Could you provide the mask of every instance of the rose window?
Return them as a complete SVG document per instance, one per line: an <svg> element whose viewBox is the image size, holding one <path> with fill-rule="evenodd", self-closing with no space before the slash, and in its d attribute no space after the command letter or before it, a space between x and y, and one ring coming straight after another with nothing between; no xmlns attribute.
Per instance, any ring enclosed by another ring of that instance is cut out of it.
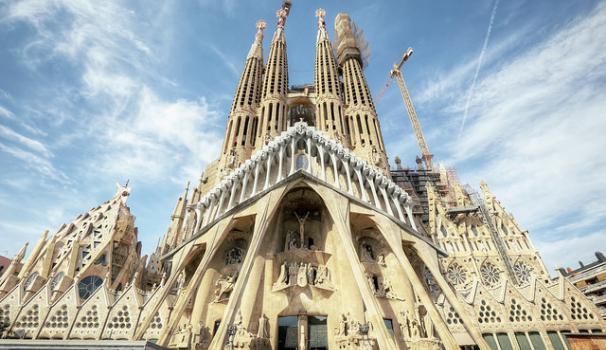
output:
<svg viewBox="0 0 606 350"><path fill-rule="evenodd" d="M494 264L490 263L486 263L481 266L480 271L481 277L484 284L491 287L498 285L500 281L501 277L501 272Z"/></svg>
<svg viewBox="0 0 606 350"><path fill-rule="evenodd" d="M466 269L457 263L452 263L447 269L446 273L446 277L451 284L456 286L464 284L467 280L467 273Z"/></svg>
<svg viewBox="0 0 606 350"><path fill-rule="evenodd" d="M531 277L533 273L533 271L531 267L524 263L518 262L513 266L514 273L519 284L525 284L529 282Z"/></svg>
<svg viewBox="0 0 606 350"><path fill-rule="evenodd" d="M78 286L79 294L81 299L88 299L103 283L103 279L97 276L92 275L84 278L80 282Z"/></svg>

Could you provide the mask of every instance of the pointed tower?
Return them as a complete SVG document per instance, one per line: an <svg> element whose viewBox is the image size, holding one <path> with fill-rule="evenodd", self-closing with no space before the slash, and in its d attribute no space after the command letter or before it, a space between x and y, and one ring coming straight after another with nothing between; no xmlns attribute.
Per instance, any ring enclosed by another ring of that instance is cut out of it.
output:
<svg viewBox="0 0 606 350"><path fill-rule="evenodd" d="M325 9L318 9L315 16L318 17L318 29L316 45L316 49L315 72L314 79L316 95L316 128L323 131L328 135L338 140L344 145L349 146L349 128L344 124L339 74L332 46L326 30L325 17Z"/></svg>
<svg viewBox="0 0 606 350"><path fill-rule="evenodd" d="M365 159L382 171L385 175L389 176L389 168L380 126L374 104L363 71L362 53L360 47L364 46L355 26L349 16L343 12L336 16L335 28L337 39L337 54L338 62L343 74L343 84L345 103L345 119L346 129L349 129L351 148L355 154Z"/></svg>
<svg viewBox="0 0 606 350"><path fill-rule="evenodd" d="M239 81L230 111L219 167L224 171L228 171L235 168L244 161L249 158L257 140L258 117L257 112L261 97L261 90L263 70L263 50L262 46L263 36L263 31L267 25L264 21L260 20L256 24L257 30L254 41L247 56L243 72Z"/></svg>
<svg viewBox="0 0 606 350"><path fill-rule="evenodd" d="M284 34L284 29L287 17L291 6L290 1L285 1L276 14L278 18L277 27L272 39L262 90L262 95L260 115L261 120L256 134L258 139L255 143L255 148L260 149L265 143L287 129L287 103L288 81L288 68L286 48L286 42Z"/></svg>

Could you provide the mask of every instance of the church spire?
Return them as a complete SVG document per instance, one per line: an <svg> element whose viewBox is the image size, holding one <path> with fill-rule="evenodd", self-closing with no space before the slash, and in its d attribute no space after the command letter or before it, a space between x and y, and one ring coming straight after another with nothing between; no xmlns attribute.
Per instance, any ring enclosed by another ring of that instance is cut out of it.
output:
<svg viewBox="0 0 606 350"><path fill-rule="evenodd" d="M316 12L316 16L318 19L318 30L316 46L315 74L314 76L315 90L317 95L316 102L316 127L331 136L337 139L342 143L349 147L349 143L346 136L348 131L343 119L343 109L341 97L340 83L338 70L331 43L326 30L325 17L326 13L324 9L319 8Z"/></svg>
<svg viewBox="0 0 606 350"><path fill-rule="evenodd" d="M363 72L362 53L360 48L365 46L363 39L355 29L355 25L349 16L343 12L336 17L335 28L338 44L337 50L338 62L342 70L345 102L345 124L349 125L350 145L355 154L365 159L382 171L385 175L390 176L388 163L378 118L369 88Z"/></svg>
<svg viewBox="0 0 606 350"><path fill-rule="evenodd" d="M276 14L278 19L276 29L274 33L271 45L267 64L265 70L265 75L263 84L260 117L261 118L258 129L257 134L256 148L261 148L265 142L271 139L283 131L287 129L287 104L288 80L288 67L286 49L286 42L284 34L284 29L291 5L290 1L286 0Z"/></svg>
<svg viewBox="0 0 606 350"><path fill-rule="evenodd" d="M249 158L256 141L256 131L258 123L257 109L261 98L261 89L263 70L263 50L262 46L263 36L263 31L267 25L264 21L260 20L255 24L257 29L254 41L250 48L240 80L237 87L228 119L228 123L223 146L220 163L220 168L227 171L236 168L240 163Z"/></svg>

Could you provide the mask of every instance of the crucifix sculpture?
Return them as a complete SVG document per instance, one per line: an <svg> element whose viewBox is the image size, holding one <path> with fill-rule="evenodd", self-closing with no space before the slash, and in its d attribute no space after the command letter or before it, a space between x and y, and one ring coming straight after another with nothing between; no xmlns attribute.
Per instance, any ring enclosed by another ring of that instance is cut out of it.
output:
<svg viewBox="0 0 606 350"><path fill-rule="evenodd" d="M300 246L302 249L304 246L304 238L305 222L309 215L309 211L307 212L306 212L305 216L301 217L298 215L296 211L294 213L299 223Z"/></svg>

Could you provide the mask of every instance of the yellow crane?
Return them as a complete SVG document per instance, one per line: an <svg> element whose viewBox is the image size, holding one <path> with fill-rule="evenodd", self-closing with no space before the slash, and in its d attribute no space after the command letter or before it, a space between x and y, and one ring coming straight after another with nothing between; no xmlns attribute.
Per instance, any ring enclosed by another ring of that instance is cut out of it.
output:
<svg viewBox="0 0 606 350"><path fill-rule="evenodd" d="M390 79L395 77L401 92L402 98L406 107L418 144L421 151L421 156L425 164L426 170L430 171L433 169L432 164L432 158L433 156L430 152L421 129L421 127L404 80L401 70L402 65L409 59L413 52L413 48L408 48L398 64L394 64L392 69L390 72Z"/></svg>

